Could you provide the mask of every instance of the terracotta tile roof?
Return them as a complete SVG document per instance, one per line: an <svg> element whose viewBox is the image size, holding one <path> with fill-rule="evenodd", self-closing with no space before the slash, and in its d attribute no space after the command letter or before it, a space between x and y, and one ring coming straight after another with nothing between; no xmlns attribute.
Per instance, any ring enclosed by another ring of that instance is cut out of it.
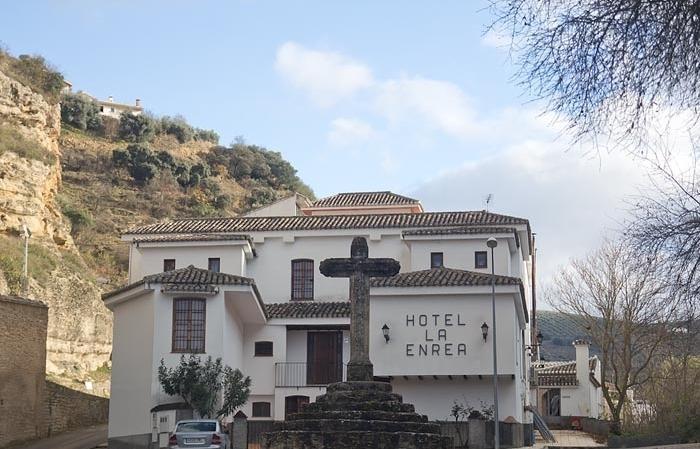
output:
<svg viewBox="0 0 700 449"><path fill-rule="evenodd" d="M167 235L140 237L133 240L134 242L139 243L164 242L188 242L211 241L221 241L242 240L253 241L250 236L243 234L176 234L172 235Z"/></svg>
<svg viewBox="0 0 700 449"><path fill-rule="evenodd" d="M491 285L492 275L488 274L443 267L419 271L400 273L394 276L379 278L371 278L371 287L445 287L460 286ZM521 279L505 276L495 275L495 281L496 285L522 285Z"/></svg>
<svg viewBox="0 0 700 449"><path fill-rule="evenodd" d="M413 229L402 231L402 236L441 235L475 234L494 233L512 233L516 232L516 229L511 227L494 227L472 226L461 226L463 227L443 228L435 228Z"/></svg>
<svg viewBox="0 0 700 449"><path fill-rule="evenodd" d="M478 226L460 226L462 227L446 228L430 228L406 230L402 232L402 237L413 236L424 236L447 235L470 235L496 233L511 233L515 236L516 245L520 247L520 238L515 228L509 227L490 227Z"/></svg>
<svg viewBox="0 0 700 449"><path fill-rule="evenodd" d="M402 228L412 228L498 225L502 226L524 224L529 226L529 222L525 219L482 211L465 211L461 212L440 212L393 214L337 215L270 217L247 217L180 219L143 226L129 230L126 234L138 235L157 234L207 233L243 233L259 231L285 231L353 229Z"/></svg>
<svg viewBox="0 0 700 449"><path fill-rule="evenodd" d="M291 301L290 302L265 304L268 318L350 318L350 302L346 301L338 302Z"/></svg>
<svg viewBox="0 0 700 449"><path fill-rule="evenodd" d="M212 285L248 285L252 286L258 295L254 280L250 278L223 273L214 272L209 270L197 268L191 265L187 267L175 270L147 276L140 280L102 295L102 299L104 300L131 289L140 285L149 284L161 284L164 291L214 292Z"/></svg>
<svg viewBox="0 0 700 449"><path fill-rule="evenodd" d="M541 362L541 366L534 368L537 373L537 382L539 386L574 386L578 385L576 373L576 361ZM597 358L592 356L589 360L589 376L594 384L598 382L590 372L595 370Z"/></svg>
<svg viewBox="0 0 700 449"><path fill-rule="evenodd" d="M418 200L393 193L389 191L379 191L377 192L351 192L341 193L328 197L320 199L312 203L312 208L335 207L372 206L385 206L408 205L419 204Z"/></svg>

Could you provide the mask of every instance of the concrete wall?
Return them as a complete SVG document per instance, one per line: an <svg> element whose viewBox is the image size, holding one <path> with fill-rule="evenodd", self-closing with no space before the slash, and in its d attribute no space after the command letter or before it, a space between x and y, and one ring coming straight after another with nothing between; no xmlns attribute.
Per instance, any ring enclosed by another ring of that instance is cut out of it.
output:
<svg viewBox="0 0 700 449"><path fill-rule="evenodd" d="M44 407L47 323L48 319L48 308L41 303L17 298L0 296L0 447L16 441L41 437L45 436L48 430L48 423Z"/></svg>

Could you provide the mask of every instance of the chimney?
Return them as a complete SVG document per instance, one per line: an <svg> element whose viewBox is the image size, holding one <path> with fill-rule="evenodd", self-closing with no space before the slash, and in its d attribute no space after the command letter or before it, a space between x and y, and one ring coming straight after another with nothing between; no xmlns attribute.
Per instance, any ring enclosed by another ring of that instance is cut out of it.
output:
<svg viewBox="0 0 700 449"><path fill-rule="evenodd" d="M135 106L137 107L141 107L141 100L137 98L135 101Z"/></svg>
<svg viewBox="0 0 700 449"><path fill-rule="evenodd" d="M589 365L589 341L578 339L573 342L576 353L576 375L579 385L583 386L588 384L590 370Z"/></svg>
<svg viewBox="0 0 700 449"><path fill-rule="evenodd" d="M112 95L111 94L108 98L108 102L113 103L114 101L114 99Z"/></svg>

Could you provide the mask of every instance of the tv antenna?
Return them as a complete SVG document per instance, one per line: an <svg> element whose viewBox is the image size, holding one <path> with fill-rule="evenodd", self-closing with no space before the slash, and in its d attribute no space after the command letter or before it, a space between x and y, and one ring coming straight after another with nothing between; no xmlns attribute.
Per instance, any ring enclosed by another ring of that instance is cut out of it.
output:
<svg viewBox="0 0 700 449"><path fill-rule="evenodd" d="M489 207L492 201L493 201L494 195L491 193L490 193L486 196L485 201L485 208L487 212L489 211Z"/></svg>

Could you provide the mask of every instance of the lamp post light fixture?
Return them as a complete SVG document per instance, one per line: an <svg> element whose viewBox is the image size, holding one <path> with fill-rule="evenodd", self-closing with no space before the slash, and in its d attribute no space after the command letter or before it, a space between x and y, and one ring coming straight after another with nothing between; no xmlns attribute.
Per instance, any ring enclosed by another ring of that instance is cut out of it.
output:
<svg viewBox="0 0 700 449"><path fill-rule="evenodd" d="M528 351L532 352L534 350L538 351L537 352L538 358L539 360L539 348L542 344L544 338L542 333L541 332L539 330L535 337L537 343L535 344L528 345L525 347Z"/></svg>
<svg viewBox="0 0 700 449"><path fill-rule="evenodd" d="M382 328L382 332L386 342L387 344L390 340L390 336L389 331L390 329L387 324L384 324Z"/></svg>
<svg viewBox="0 0 700 449"><path fill-rule="evenodd" d="M488 331L489 327L485 321L481 326L482 335L484 342L486 342L488 334Z"/></svg>
<svg viewBox="0 0 700 449"><path fill-rule="evenodd" d="M494 398L494 449L500 449L499 419L498 402L498 381L497 377L498 373L497 364L497 345L495 291L495 271L494 250L498 244L497 238L491 237L487 241L487 247L491 249L491 266L492 276L491 280L492 292L492 320L493 334L492 338L493 346L493 376Z"/></svg>

